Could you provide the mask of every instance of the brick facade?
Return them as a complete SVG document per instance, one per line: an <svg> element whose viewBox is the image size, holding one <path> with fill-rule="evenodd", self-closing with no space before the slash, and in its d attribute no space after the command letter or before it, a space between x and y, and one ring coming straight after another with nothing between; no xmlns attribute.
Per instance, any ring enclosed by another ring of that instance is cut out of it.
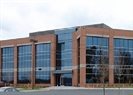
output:
<svg viewBox="0 0 133 95"><path fill-rule="evenodd" d="M56 44L57 46L56 35L54 34L49 34L45 35L39 35L32 37L23 38L17 39L8 40L0 41L0 69L2 64L1 55L1 48L6 47L14 47L14 82L14 86L22 86L22 84L18 84L17 81L18 73L17 75L18 70L17 68L18 66L17 51L17 46L28 44L32 45L32 63L31 78L31 82L30 87L39 86L54 86L55 84L55 76L53 72L55 71L56 65ZM78 30L74 32L73 31L72 42L72 61L73 65L72 78L72 86L91 87L89 86L93 84L86 84L86 38L88 35L92 35L104 37L105 36L109 38L109 85L113 85L114 83L114 72L113 68L114 62L114 58L113 39L118 37L119 38L128 38L133 39L133 31L124 30L112 29L101 28L85 27L78 27ZM49 42L51 43L51 80L50 84L36 84L35 81L35 44L38 43L42 43ZM80 52L80 67L80 71L78 68L78 52ZM78 38L80 42L80 49L78 46ZM0 72L0 76L1 78L1 74ZM0 71L1 73L1 68ZM78 76L79 74L79 78Z"/></svg>

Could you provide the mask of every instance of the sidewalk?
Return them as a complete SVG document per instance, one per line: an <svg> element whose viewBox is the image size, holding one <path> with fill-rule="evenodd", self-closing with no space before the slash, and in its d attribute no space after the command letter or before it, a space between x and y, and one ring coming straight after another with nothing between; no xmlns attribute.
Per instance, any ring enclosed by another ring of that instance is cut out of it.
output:
<svg viewBox="0 0 133 95"><path fill-rule="evenodd" d="M51 87L43 88L37 89L25 90L20 88L18 89L22 92L30 92L43 91L57 90L100 90L104 88L91 88L79 87L65 86L53 86ZM105 88L105 90L119 90L117 89L123 90L127 90L125 89L129 90L133 90L133 88Z"/></svg>
<svg viewBox="0 0 133 95"><path fill-rule="evenodd" d="M79 87L66 86L52 86L50 87L37 89L32 89L28 90L27 88L27 90L20 88L17 89L20 90L22 92L33 92L40 91L44 91L57 90L73 90L84 89L88 89L89 88Z"/></svg>

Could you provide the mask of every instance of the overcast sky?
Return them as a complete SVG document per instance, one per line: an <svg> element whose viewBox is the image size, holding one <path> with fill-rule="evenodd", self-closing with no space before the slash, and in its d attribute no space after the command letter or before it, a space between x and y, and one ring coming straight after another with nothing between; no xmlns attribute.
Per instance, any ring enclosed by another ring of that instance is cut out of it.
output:
<svg viewBox="0 0 133 95"><path fill-rule="evenodd" d="M113 28L124 29L129 30L133 30L133 0L0 0L0 40L9 39L15 38L26 37L28 36L30 32L33 32L45 30L62 28L82 25L86 25L100 23L104 23L108 25Z"/></svg>

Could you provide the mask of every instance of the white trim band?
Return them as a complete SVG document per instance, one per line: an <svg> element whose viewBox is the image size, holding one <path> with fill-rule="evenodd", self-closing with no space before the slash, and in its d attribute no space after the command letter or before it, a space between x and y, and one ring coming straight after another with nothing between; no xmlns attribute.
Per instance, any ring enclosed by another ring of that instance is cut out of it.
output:
<svg viewBox="0 0 133 95"><path fill-rule="evenodd" d="M38 42L34 44L42 44L45 43L43 44L47 43L51 43L51 41L46 41L42 42Z"/></svg>
<svg viewBox="0 0 133 95"><path fill-rule="evenodd" d="M126 39L133 39L133 37L129 37L121 36L114 36L114 38Z"/></svg>
<svg viewBox="0 0 133 95"><path fill-rule="evenodd" d="M86 34L87 36L91 36L102 37L109 37L109 35L103 35L91 34Z"/></svg>
<svg viewBox="0 0 133 95"><path fill-rule="evenodd" d="M22 46L29 45L33 45L30 43L25 43L23 44L17 44L17 46Z"/></svg>
<svg viewBox="0 0 133 95"><path fill-rule="evenodd" d="M14 47L14 45L8 45L4 46L0 46L0 48L12 47Z"/></svg>

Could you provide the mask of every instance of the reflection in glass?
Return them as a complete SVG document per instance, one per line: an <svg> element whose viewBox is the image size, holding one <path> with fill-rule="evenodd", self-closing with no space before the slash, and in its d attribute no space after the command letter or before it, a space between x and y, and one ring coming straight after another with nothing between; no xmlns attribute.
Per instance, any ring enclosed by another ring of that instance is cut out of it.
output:
<svg viewBox="0 0 133 95"><path fill-rule="evenodd" d="M14 54L14 50L13 47L4 47L6 48L2 48L2 81L3 81L7 83L13 83L13 79L14 73L13 75L14 69L13 71L14 65L14 56L13 58Z"/></svg>
<svg viewBox="0 0 133 95"><path fill-rule="evenodd" d="M19 46L18 49L18 83L30 83L31 81L31 45L25 45L23 46Z"/></svg>
<svg viewBox="0 0 133 95"><path fill-rule="evenodd" d="M36 71L35 82L38 83L50 83L50 57L51 59L50 54L51 49L50 45L52 44L48 43L45 43L41 44L37 44L36 47Z"/></svg>
<svg viewBox="0 0 133 95"><path fill-rule="evenodd" d="M87 37L86 46L86 83L103 83L103 81L106 82L108 82L108 75L109 77L108 73L109 75L108 70L108 66L109 62L107 61L109 61L108 56L108 38L100 37L89 36Z"/></svg>
<svg viewBox="0 0 133 95"><path fill-rule="evenodd" d="M116 38L115 40L114 38L114 64L115 64L114 68L115 66L114 71L114 82L117 83L133 83L133 54L132 56L133 50L133 40L124 39L120 39Z"/></svg>

